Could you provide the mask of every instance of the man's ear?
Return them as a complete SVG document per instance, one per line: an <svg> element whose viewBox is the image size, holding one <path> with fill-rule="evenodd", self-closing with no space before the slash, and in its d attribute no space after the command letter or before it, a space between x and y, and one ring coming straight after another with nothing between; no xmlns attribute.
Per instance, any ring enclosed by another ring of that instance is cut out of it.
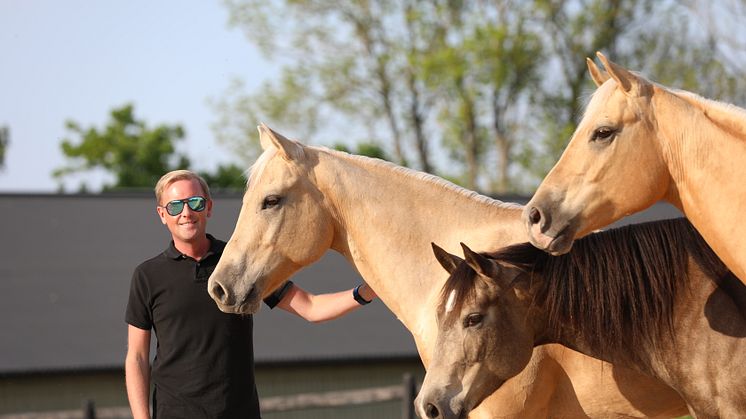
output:
<svg viewBox="0 0 746 419"><path fill-rule="evenodd" d="M166 225L166 218L167 214L164 208L160 207L161 206L156 206L156 211L162 224Z"/></svg>
<svg viewBox="0 0 746 419"><path fill-rule="evenodd" d="M207 203L206 204L207 206L205 212L206 210L206 217L209 218L210 218L212 213L213 203L212 199L207 199Z"/></svg>

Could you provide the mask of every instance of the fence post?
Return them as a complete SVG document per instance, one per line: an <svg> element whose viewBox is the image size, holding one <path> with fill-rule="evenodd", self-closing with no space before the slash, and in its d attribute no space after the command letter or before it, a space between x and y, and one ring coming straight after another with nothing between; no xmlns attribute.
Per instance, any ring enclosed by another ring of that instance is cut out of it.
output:
<svg viewBox="0 0 746 419"><path fill-rule="evenodd" d="M407 373L403 375L403 381L402 386L403 386L402 409L402 419L414 419L414 400L416 396L415 380L412 374Z"/></svg>
<svg viewBox="0 0 746 419"><path fill-rule="evenodd" d="M84 419L96 419L95 406L94 401L90 399L88 399L84 401L83 406L83 415Z"/></svg>

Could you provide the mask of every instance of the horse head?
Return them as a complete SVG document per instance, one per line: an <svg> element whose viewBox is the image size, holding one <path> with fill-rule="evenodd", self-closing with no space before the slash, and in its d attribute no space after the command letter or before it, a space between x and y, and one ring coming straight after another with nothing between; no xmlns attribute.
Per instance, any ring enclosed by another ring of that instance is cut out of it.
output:
<svg viewBox="0 0 746 419"><path fill-rule="evenodd" d="M601 71L592 60L587 60L591 77L598 86L589 103L582 119L558 162L545 178L524 210L523 216L532 244L555 255L568 252L576 238L609 224L629 214L642 210L663 198L670 183L663 181L669 177L658 137L658 127L651 98L657 90L652 83L606 59L601 53L597 53L607 72Z"/></svg>
<svg viewBox="0 0 746 419"><path fill-rule="evenodd" d="M261 145L264 151L252 168L236 226L219 262L208 283L208 292L222 311L233 313L255 313L259 309L261 300L282 284L288 277L301 268L318 260L331 245L334 230L321 193L313 183L313 171L318 161L306 147L275 132L265 125L259 125Z"/></svg>
<svg viewBox="0 0 746 419"><path fill-rule="evenodd" d="M415 405L421 417L433 419L465 418L472 409L504 384L506 380L520 373L528 363L533 353L533 335L525 324L530 300L514 282L514 278L520 273L517 269L502 265L486 257L474 252L462 243L465 259L448 253L434 244L433 249L437 259L450 275L442 291L441 302L437 310L438 333L435 352Z"/></svg>

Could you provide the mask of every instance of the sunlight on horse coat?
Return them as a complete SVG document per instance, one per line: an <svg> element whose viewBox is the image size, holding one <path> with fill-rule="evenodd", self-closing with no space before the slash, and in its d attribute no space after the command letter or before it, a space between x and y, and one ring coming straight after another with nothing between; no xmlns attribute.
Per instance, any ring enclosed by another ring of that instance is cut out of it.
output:
<svg viewBox="0 0 746 419"><path fill-rule="evenodd" d="M567 255L551 256L527 243L506 248L492 254L477 254L464 245L465 261L434 246L436 257L451 275L443 288L438 314L439 331L436 351L416 403L421 416L434 419L457 419L525 367L535 345L558 343L617 365L636 369L668 384L683 396L696 418L746 418L746 307L746 288L717 257L687 220L682 218L634 225L588 236L579 241Z"/></svg>
<svg viewBox="0 0 746 419"><path fill-rule="evenodd" d="M490 251L514 243L527 241L520 215L523 207L500 202L454 185L439 178L379 160L301 144L287 139L264 126L259 127L264 152L252 168L238 221L221 259L209 281L209 291L223 312L254 313L259 309L261 297L269 294L299 269L316 261L329 249L339 252L353 265L386 305L412 333L425 367L433 355L437 330L435 310L439 291L447 276L431 256L430 242L452 243L467 240L480 250ZM681 412L684 405L675 392L657 381L623 368L617 368L557 345L548 345L534 351L529 367L486 400L475 412L474 417L540 418L545 417L610 417L611 413L627 417L665 416L671 412Z"/></svg>
<svg viewBox="0 0 746 419"><path fill-rule="evenodd" d="M670 202L682 211L726 264L742 281L746 281L746 224L740 219L746 212L746 111L734 106L705 99L689 92L667 89L617 65L597 53L607 72L602 72L591 60L587 60L590 73L598 88L591 98L584 115L562 156L543 181L526 207L524 215L531 243L553 254L567 253L575 239L607 225L629 214L643 210L661 200Z"/></svg>

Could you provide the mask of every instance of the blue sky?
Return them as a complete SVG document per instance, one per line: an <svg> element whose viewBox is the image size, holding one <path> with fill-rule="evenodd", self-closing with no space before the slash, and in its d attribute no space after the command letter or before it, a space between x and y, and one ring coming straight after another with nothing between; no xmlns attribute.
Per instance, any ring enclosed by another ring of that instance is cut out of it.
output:
<svg viewBox="0 0 746 419"><path fill-rule="evenodd" d="M212 170L217 164L231 162L228 152L216 143L209 125L217 119L207 100L221 95L234 77L241 77L249 90L254 90L262 82L272 77L273 69L239 31L227 26L227 11L220 1L150 1L138 0L114 2L73 0L0 0L0 125L10 126L11 142L6 155L6 169L0 173L0 192L47 192L56 190L58 183L50 173L65 163L59 144L69 133L65 128L65 121L71 119L86 127L104 127L112 108L134 103L136 116L151 126L162 123L183 125L188 133L186 139L180 143L197 170ZM75 189L82 178L95 189L107 178L100 172L70 179L65 184L69 190Z"/></svg>

